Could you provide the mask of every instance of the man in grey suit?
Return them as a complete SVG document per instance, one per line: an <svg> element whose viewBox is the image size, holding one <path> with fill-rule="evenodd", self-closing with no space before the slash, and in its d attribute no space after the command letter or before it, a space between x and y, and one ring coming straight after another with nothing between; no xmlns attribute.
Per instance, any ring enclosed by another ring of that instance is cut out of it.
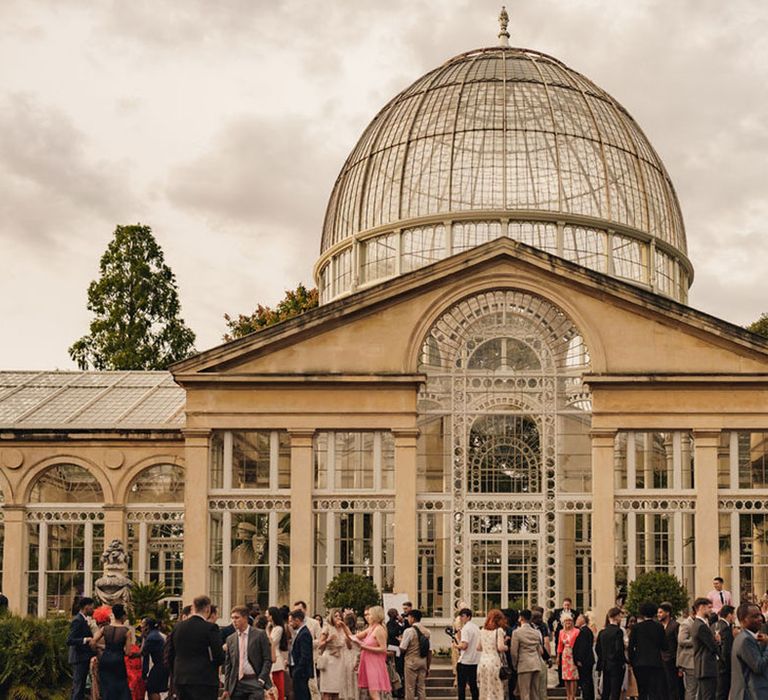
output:
<svg viewBox="0 0 768 700"><path fill-rule="evenodd" d="M742 630L734 639L731 660L731 679L730 700L759 700L768 696L768 637L759 632L763 621L760 609L757 605L747 603L739 606L737 614Z"/></svg>
<svg viewBox="0 0 768 700"><path fill-rule="evenodd" d="M685 700L696 700L698 691L693 652L693 643L694 611L690 608L689 615L679 624L678 639L678 643L676 657L677 665L683 672L684 676L685 696Z"/></svg>
<svg viewBox="0 0 768 700"><path fill-rule="evenodd" d="M520 619L520 626L513 631L511 639L511 654L513 666L516 670L518 675L518 688L521 700L539 700L539 675L541 671L542 647L542 637L540 631L531 625L532 615L531 610L522 610L519 615Z"/></svg>
<svg viewBox="0 0 768 700"><path fill-rule="evenodd" d="M249 626L249 611L245 606L232 608L231 618L235 632L226 639L224 697L233 700L262 700L266 689L270 687L271 653L270 641L265 631Z"/></svg>
<svg viewBox="0 0 768 700"><path fill-rule="evenodd" d="M697 598L693 605L696 616L693 623L692 632L695 674L697 679L698 691L698 700L715 700L716 696L718 669L718 647L719 639L714 636L709 624L709 617L712 605L708 598Z"/></svg>

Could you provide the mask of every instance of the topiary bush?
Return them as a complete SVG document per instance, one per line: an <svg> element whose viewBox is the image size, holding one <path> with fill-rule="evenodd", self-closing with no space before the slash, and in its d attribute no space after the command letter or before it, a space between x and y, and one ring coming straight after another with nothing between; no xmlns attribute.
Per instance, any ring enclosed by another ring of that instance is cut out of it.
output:
<svg viewBox="0 0 768 700"><path fill-rule="evenodd" d="M341 609L350 608L354 610L358 616L362 615L366 607L381 605L382 598L375 584L370 578L355 573L340 573L329 582L324 597L324 602L326 609L337 608Z"/></svg>
<svg viewBox="0 0 768 700"><path fill-rule="evenodd" d="M689 596L687 591L680 581L673 575L665 572L651 571L640 574L629 585L625 607L630 614L638 615L640 606L645 602L652 602L657 606L663 602L669 602L672 606L674 616L678 616L682 611L687 610L689 603Z"/></svg>
<svg viewBox="0 0 768 700"><path fill-rule="evenodd" d="M69 620L63 616L44 619L11 615L2 615L0 621L0 696L12 700L66 700L69 696L68 686L71 682L70 668L67 661L68 650L66 643L69 627Z"/></svg>

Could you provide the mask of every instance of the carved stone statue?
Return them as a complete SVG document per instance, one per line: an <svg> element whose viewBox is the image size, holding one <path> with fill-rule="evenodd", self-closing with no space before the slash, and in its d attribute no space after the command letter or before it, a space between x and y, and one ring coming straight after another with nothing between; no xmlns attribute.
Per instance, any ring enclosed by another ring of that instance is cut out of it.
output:
<svg viewBox="0 0 768 700"><path fill-rule="evenodd" d="M104 575L95 582L95 594L101 603L111 606L118 603L127 604L130 600L133 583L127 575L129 559L122 542L118 539L114 539L109 544L102 555L101 560L104 566Z"/></svg>

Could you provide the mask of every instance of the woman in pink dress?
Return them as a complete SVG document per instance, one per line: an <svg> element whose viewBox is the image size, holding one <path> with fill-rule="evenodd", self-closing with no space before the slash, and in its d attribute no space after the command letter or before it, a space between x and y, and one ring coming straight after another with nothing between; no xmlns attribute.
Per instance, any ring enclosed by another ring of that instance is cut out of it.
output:
<svg viewBox="0 0 768 700"><path fill-rule="evenodd" d="M355 638L361 649L358 674L358 688L367 690L371 700L382 700L382 693L391 693L391 685L386 665L387 643L387 632L383 624L385 617L384 609L380 606L375 606L368 609L365 613L365 618L368 624L367 628L357 634Z"/></svg>
<svg viewBox="0 0 768 700"><path fill-rule="evenodd" d="M563 627L560 633L557 649L557 659L562 671L562 677L565 685L567 700L575 700L576 694L576 688L579 677L578 670L573 658L573 647L576 639L579 633L579 629L575 628L573 618L570 613L564 612L561 616L561 620Z"/></svg>

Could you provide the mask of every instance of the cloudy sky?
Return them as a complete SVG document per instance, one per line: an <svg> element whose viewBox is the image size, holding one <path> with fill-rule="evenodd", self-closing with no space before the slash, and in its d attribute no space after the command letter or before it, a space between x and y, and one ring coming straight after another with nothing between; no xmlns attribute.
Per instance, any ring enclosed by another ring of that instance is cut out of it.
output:
<svg viewBox="0 0 768 700"><path fill-rule="evenodd" d="M406 1L308 0L0 0L0 369L73 368L66 348L87 330L86 290L116 224L151 224L178 279L185 319L198 335L198 350L218 343L224 330L223 313L250 312L258 302L274 304L288 287L311 282L311 267L318 253L323 213L334 179L361 132L382 105L418 77L457 53L496 42L498 3L485 0ZM635 116L666 164L680 195L696 277L691 295L691 305L741 325L768 311L763 282L768 234L768 3L750 0L527 0L510 4L512 44L551 53L607 90Z"/></svg>

